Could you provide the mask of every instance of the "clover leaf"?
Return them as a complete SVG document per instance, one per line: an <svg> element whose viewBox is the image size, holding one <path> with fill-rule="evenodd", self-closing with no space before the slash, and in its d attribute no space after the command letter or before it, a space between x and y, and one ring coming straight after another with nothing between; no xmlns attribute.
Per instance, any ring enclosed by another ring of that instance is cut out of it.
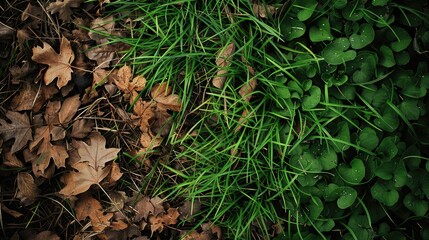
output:
<svg viewBox="0 0 429 240"><path fill-rule="evenodd" d="M321 54L327 63L334 65L339 65L352 60L356 58L356 51L352 50L348 50L350 46L350 43L348 39L344 37L340 38L338 38L328 45L322 50Z"/></svg>
<svg viewBox="0 0 429 240"><path fill-rule="evenodd" d="M332 144L336 152L341 152L345 151L351 147L347 144L346 143L351 143L349 126L347 122L341 122L339 123L338 124L338 131L336 134L335 139L337 139L337 141L333 141Z"/></svg>
<svg viewBox="0 0 429 240"><path fill-rule="evenodd" d="M374 233L371 229L371 222L368 221L368 216L358 214L354 213L356 214L351 215L347 224L349 231L353 232L353 236L350 232L343 236L343 239L349 240L354 239L365 240L369 240L374 239Z"/></svg>
<svg viewBox="0 0 429 240"><path fill-rule="evenodd" d="M336 86L340 86L344 84L348 81L348 77L346 74L334 73L324 73L320 75L323 81L324 80L326 84L330 87L333 85Z"/></svg>
<svg viewBox="0 0 429 240"><path fill-rule="evenodd" d="M313 42L317 42L328 41L333 40L334 37L332 35L330 31L330 25L329 20L325 17L321 17L316 23L316 25L311 27L309 31L309 36L311 41Z"/></svg>
<svg viewBox="0 0 429 240"><path fill-rule="evenodd" d="M359 135L358 140L359 147L360 146L370 151L376 148L379 142L379 138L378 138L376 133L374 129L370 127L366 127L364 128L363 128Z"/></svg>
<svg viewBox="0 0 429 240"><path fill-rule="evenodd" d="M417 104L419 104L419 101L415 99L413 99L407 98L399 104L398 108L405 116L408 120L418 120L421 114L421 107Z"/></svg>
<svg viewBox="0 0 429 240"><path fill-rule="evenodd" d="M311 86L310 90L309 91L309 95L304 96L302 100L302 104L303 110L308 110L312 109L318 105L320 101L321 97L321 90L319 87L315 86Z"/></svg>
<svg viewBox="0 0 429 240"><path fill-rule="evenodd" d="M380 52L381 54L379 64L387 68L393 67L396 63L395 58L393 52L388 46L384 45L380 46Z"/></svg>
<svg viewBox="0 0 429 240"><path fill-rule="evenodd" d="M319 197L312 197L308 206L307 205L308 211L308 216L311 220L315 220L319 217L322 212L324 208L324 204L323 203Z"/></svg>
<svg viewBox="0 0 429 240"><path fill-rule="evenodd" d="M399 198L399 194L397 190L392 186L388 184L383 182L377 181L371 188L371 194L373 198L377 200L381 203L387 206L392 206L394 205L398 202Z"/></svg>
<svg viewBox="0 0 429 240"><path fill-rule="evenodd" d="M342 16L347 20L352 21L356 21L360 20L363 16L363 13L361 9L365 8L364 7L364 5L362 1L361 0L357 0L355 1L349 1L345 8L342 9Z"/></svg>
<svg viewBox="0 0 429 240"><path fill-rule="evenodd" d="M346 181L352 184L358 184L362 181L365 176L365 166L362 160L357 158L354 158L350 163L350 167L343 163L338 166L338 171L341 177Z"/></svg>
<svg viewBox="0 0 429 240"><path fill-rule="evenodd" d="M375 33L371 25L367 23L363 23L365 24L360 25L358 33L356 33L352 34L349 38L351 46L354 49L361 49L369 45L373 41L375 37Z"/></svg>
<svg viewBox="0 0 429 240"><path fill-rule="evenodd" d="M389 0L372 0L372 5L377 6L384 6L389 2L391 1Z"/></svg>
<svg viewBox="0 0 429 240"><path fill-rule="evenodd" d="M297 38L301 37L305 33L306 29L306 25L300 21L297 20L293 18L285 18L281 25L281 32L283 36L285 36L284 40L286 41L290 41Z"/></svg>
<svg viewBox="0 0 429 240"><path fill-rule="evenodd" d="M392 50L396 52L400 52L404 50L408 47L412 40L410 36L406 30L400 27L394 26L392 26L391 31L390 31L386 34L387 40L391 41L390 46Z"/></svg>
<svg viewBox="0 0 429 240"><path fill-rule="evenodd" d="M304 21L310 18L312 15L318 4L316 0L301 0L296 2L293 6L300 9L299 10L297 14L297 16L298 20L303 21ZM299 3L299 5L296 4Z"/></svg>
<svg viewBox="0 0 429 240"><path fill-rule="evenodd" d="M350 207L354 203L357 196L357 192L354 188L346 186L339 188L340 194L339 192L339 197L337 200L337 206L341 209L345 209Z"/></svg>
<svg viewBox="0 0 429 240"><path fill-rule="evenodd" d="M275 90L277 94L278 97L285 99L287 99L291 97L291 94L288 87L284 86L278 86L280 87L276 87Z"/></svg>
<svg viewBox="0 0 429 240"><path fill-rule="evenodd" d="M399 119L397 114L394 110L389 107L385 107L382 112L381 115L381 117L376 118L374 121L375 125L388 132L393 132L398 128L399 124Z"/></svg>
<svg viewBox="0 0 429 240"><path fill-rule="evenodd" d="M421 216L419 217L425 216L426 212L428 211L429 207L428 201L424 199L420 199L411 193L408 193L405 197L403 201L404 202L404 206L414 213L417 216Z"/></svg>
<svg viewBox="0 0 429 240"><path fill-rule="evenodd" d="M394 53L395 57L396 64L399 66L403 66L409 63L411 58L408 52L406 51L400 51L402 52L398 52Z"/></svg>
<svg viewBox="0 0 429 240"><path fill-rule="evenodd" d="M359 52L355 59L347 63L347 71L350 75L352 72L352 81L356 83L365 83L371 80L374 75L376 70L376 66L378 61L376 53L364 51L366 52Z"/></svg>
<svg viewBox="0 0 429 240"><path fill-rule="evenodd" d="M376 149L377 153L381 158L382 159L386 161L389 161L395 157L398 153L398 149L395 142L397 139L394 137L387 137L383 139L380 144Z"/></svg>
<svg viewBox="0 0 429 240"><path fill-rule="evenodd" d="M347 0L336 0L338 1L334 1L333 4L334 8L338 9L342 9L342 8L346 7L347 3Z"/></svg>
<svg viewBox="0 0 429 240"><path fill-rule="evenodd" d="M316 229L317 229L322 232L327 232L331 231L334 227L335 225L335 221L331 218L328 219L318 220L313 223Z"/></svg>
<svg viewBox="0 0 429 240"><path fill-rule="evenodd" d="M319 179L315 177L316 173L320 172L324 169L323 168L321 164L311 153L307 152L304 152L300 155L294 155L291 159L290 163L294 168L294 169L300 173L300 174L297 179L299 183L303 186L313 186Z"/></svg>
<svg viewBox="0 0 429 240"><path fill-rule="evenodd" d="M319 158L321 162L321 164L324 170L330 170L336 167L338 163L338 158L336 152L327 148L322 152L322 153Z"/></svg>

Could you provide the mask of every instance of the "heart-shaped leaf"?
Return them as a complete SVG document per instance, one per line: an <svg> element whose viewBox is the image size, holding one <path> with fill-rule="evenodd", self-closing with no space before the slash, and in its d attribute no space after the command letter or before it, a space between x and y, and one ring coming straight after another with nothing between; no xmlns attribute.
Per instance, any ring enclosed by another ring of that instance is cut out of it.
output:
<svg viewBox="0 0 429 240"><path fill-rule="evenodd" d="M364 5L362 1L360 0L357 0L353 1L348 1L348 2L345 8L342 9L342 15L345 19L351 21L355 21L353 22L360 20L363 16L362 8L363 9L364 9Z"/></svg>
<svg viewBox="0 0 429 240"><path fill-rule="evenodd" d="M418 120L420 116L421 112L420 110L421 108L422 107L418 106L419 101L415 99L405 99L404 101L399 104L398 108L405 116L408 120Z"/></svg>
<svg viewBox="0 0 429 240"><path fill-rule="evenodd" d="M377 181L371 188L371 194L373 198L377 200L381 203L387 206L392 206L396 204L398 202L399 198L399 194L397 190L392 187L394 186L390 186L385 183L380 183L380 181Z"/></svg>
<svg viewBox="0 0 429 240"><path fill-rule="evenodd" d="M357 191L350 187L346 186L340 188L339 197L337 200L337 206L341 209L345 209L350 207L354 203L357 196Z"/></svg>
<svg viewBox="0 0 429 240"><path fill-rule="evenodd" d="M319 217L322 212L324 208L324 204L323 203L319 197L312 197L308 206L307 205L308 211L308 216L311 220L315 220Z"/></svg>
<svg viewBox="0 0 429 240"><path fill-rule="evenodd" d="M360 159L354 158L350 163L350 167L343 163L338 166L338 171L341 177L346 181L352 184L358 184L362 181L365 176L365 166L362 160Z"/></svg>
<svg viewBox="0 0 429 240"><path fill-rule="evenodd" d="M358 144L362 147L370 151L376 148L379 142L379 140L376 133L374 129L370 127L366 127L364 128L363 128L359 135L358 140Z"/></svg>
<svg viewBox="0 0 429 240"><path fill-rule="evenodd" d="M395 58L393 52L388 46L384 45L380 46L380 52L381 54L379 64L387 68L393 67L396 63Z"/></svg>
<svg viewBox="0 0 429 240"><path fill-rule="evenodd" d="M353 82L358 83L365 83L371 80L375 73L376 67L378 61L377 56L375 53L369 52L360 52L353 61L348 62L347 65L347 73L351 74L352 72L352 78Z"/></svg>
<svg viewBox="0 0 429 240"><path fill-rule="evenodd" d="M321 163L324 170L330 170L336 167L338 163L338 159L337 154L335 151L327 149L325 149L322 153L319 158Z"/></svg>
<svg viewBox="0 0 429 240"><path fill-rule="evenodd" d="M372 5L377 6L384 6L391 1L389 0L372 0Z"/></svg>
<svg viewBox="0 0 429 240"><path fill-rule="evenodd" d="M406 51L402 51L400 52L396 52L394 53L395 57L396 64L399 66L403 66L409 63L411 58L409 53Z"/></svg>
<svg viewBox="0 0 429 240"><path fill-rule="evenodd" d="M315 86L311 86L310 90L309 91L309 97L308 95L304 96L302 100L302 104L303 110L308 110L312 109L318 105L320 101L321 97L321 90L319 87Z"/></svg>
<svg viewBox="0 0 429 240"><path fill-rule="evenodd" d="M420 199L415 196L411 193L408 193L404 199L404 206L414 213L417 216L421 216L419 217L425 216L429 208L429 205L427 200L425 199Z"/></svg>
<svg viewBox="0 0 429 240"><path fill-rule="evenodd" d="M287 99L291 97L291 94L288 87L284 86L278 86L280 87L276 87L275 91L276 91L278 97L285 99Z"/></svg>
<svg viewBox="0 0 429 240"><path fill-rule="evenodd" d="M388 132L393 132L398 128L399 124L399 119L397 114L394 110L389 107L385 107L387 108L384 108L381 114L381 117L376 118L374 121L375 125Z"/></svg>
<svg viewBox="0 0 429 240"><path fill-rule="evenodd" d="M363 23L365 24L360 25L358 33L355 33L351 35L349 39L350 41L351 47L354 49L361 49L367 46L373 42L375 37L375 33L371 25L367 23Z"/></svg>
<svg viewBox="0 0 429 240"><path fill-rule="evenodd" d="M383 139L380 144L376 149L378 156L385 161L389 161L393 159L397 154L398 153L398 149L395 142L396 138L394 137L387 137Z"/></svg>
<svg viewBox="0 0 429 240"><path fill-rule="evenodd" d="M333 219L329 218L329 219L318 220L314 222L314 227L318 230L322 232L327 232L331 231L334 227L335 225L335 221Z"/></svg>
<svg viewBox="0 0 429 240"><path fill-rule="evenodd" d="M329 20L325 17L321 17L316 23L316 25L311 27L309 31L309 36L311 41L314 42L330 41L334 39L330 31L330 25Z"/></svg>
<svg viewBox="0 0 429 240"><path fill-rule="evenodd" d="M351 215L347 224L349 231L353 232L353 236L349 233L345 234L342 239L349 240L353 239L356 240L356 239L363 240L369 240L374 239L374 231L371 231L371 224L368 220L368 216L364 215L360 215L355 213L356 214Z"/></svg>
<svg viewBox="0 0 429 240"><path fill-rule="evenodd" d="M305 33L306 29L306 25L300 21L297 20L292 18L285 18L281 25L281 32L284 37L285 35L284 40L286 41L290 41L297 38L301 37Z"/></svg>
<svg viewBox="0 0 429 240"><path fill-rule="evenodd" d="M400 27L394 26L392 26L391 30L386 34L387 40L391 41L390 46L392 50L396 52L400 52L404 50L408 47L412 40L410 36L406 30Z"/></svg>
<svg viewBox="0 0 429 240"><path fill-rule="evenodd" d="M310 18L312 15L318 4L316 0L299 0L301 1L296 1L296 3L292 6L299 9L297 13L297 16L298 20L303 21L304 21Z"/></svg>
<svg viewBox="0 0 429 240"><path fill-rule="evenodd" d="M350 133L349 126L347 122L341 122L339 123L338 124L338 131L335 137L335 139L340 140L338 141L334 141L333 140L332 145L337 153L345 151L351 147L346 143L350 143L351 139L350 138Z"/></svg>
<svg viewBox="0 0 429 240"><path fill-rule="evenodd" d="M304 152L300 155L294 155L291 159L290 164L294 167L295 171L299 173L300 174L297 179L299 183L303 186L313 186L319 179L317 178L315 173L320 173L323 169L323 168L319 160L316 159L311 153L307 152Z"/></svg>
<svg viewBox="0 0 429 240"><path fill-rule="evenodd" d="M356 51L352 50L348 50L350 46L350 43L348 39L344 37L340 38L337 38L331 43L325 47L321 53L322 57L324 58L327 63L334 65L339 65L352 60L356 58Z"/></svg>
<svg viewBox="0 0 429 240"><path fill-rule="evenodd" d="M326 85L327 83L329 88L330 87L333 85L336 86L340 86L344 84L348 81L348 76L345 74L341 74L333 73L335 74L329 73L323 73L322 75L321 73L321 78L325 81Z"/></svg>

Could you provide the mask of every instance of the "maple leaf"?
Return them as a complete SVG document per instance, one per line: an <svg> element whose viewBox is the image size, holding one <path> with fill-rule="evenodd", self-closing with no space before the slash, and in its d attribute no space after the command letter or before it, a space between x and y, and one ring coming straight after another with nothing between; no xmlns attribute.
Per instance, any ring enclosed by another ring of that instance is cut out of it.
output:
<svg viewBox="0 0 429 240"><path fill-rule="evenodd" d="M216 59L216 65L220 68L217 73L217 76L214 77L212 81L213 85L218 88L222 88L226 79L226 76L225 76L228 72L227 67L231 65L230 57L235 51L235 47L234 43L230 43L230 44L226 46L223 50L219 51L218 55Z"/></svg>
<svg viewBox="0 0 429 240"><path fill-rule="evenodd" d="M76 121L75 121L72 126L71 137L76 138L84 138L90 134L95 124L94 121L86 119L80 119Z"/></svg>
<svg viewBox="0 0 429 240"><path fill-rule="evenodd" d="M12 122L8 123L4 120L0 118L0 133L3 137L3 141L7 141L13 138L15 139L11 149L11 153L14 153L22 149L26 145L28 141L32 140L32 134L31 125L28 117L26 113L21 114L17 112L9 111L6 113L6 117Z"/></svg>
<svg viewBox="0 0 429 240"><path fill-rule="evenodd" d="M71 63L73 62L75 56L71 48L70 43L65 37L62 37L60 47L60 54L57 54L53 48L47 43L43 41L43 48L38 46L33 49L33 53L32 60L38 63L45 64L49 66L45 73L44 77L44 81L46 85L50 84L52 82L58 77L57 84L58 88L64 87L71 79L71 74L73 71L71 67Z"/></svg>
<svg viewBox="0 0 429 240"><path fill-rule="evenodd" d="M83 0L62 0L64 1L57 0L56 2L52 3L49 4L46 9L48 11L52 14L59 13L59 18L65 22L70 22L71 20L71 16L72 12L71 8L75 8L79 7Z"/></svg>
<svg viewBox="0 0 429 240"><path fill-rule="evenodd" d="M31 174L30 174L26 172L19 172L17 178L18 185L18 189L17 198L21 199L21 203L27 206L31 204L36 200L38 193L38 189Z"/></svg>
<svg viewBox="0 0 429 240"><path fill-rule="evenodd" d="M82 141L79 142L80 146L78 149L78 151L80 158L79 162L87 162L89 166L91 166L95 169L103 168L107 162L112 161L117 155L120 150L119 148L111 148L105 149L106 140L99 132L95 132L89 136L91 141L89 145Z"/></svg>
<svg viewBox="0 0 429 240"><path fill-rule="evenodd" d="M17 157L14 153L13 155L9 150L8 152L4 152L3 155L4 159L3 163L6 167L7 166L15 168L22 168L24 165Z"/></svg>
<svg viewBox="0 0 429 240"><path fill-rule="evenodd" d="M95 199L89 194L85 194L80 196L78 201L76 203L75 208L76 214L76 218L81 221L89 217L92 226L92 230L96 232L101 232L107 227L111 225L109 220L113 217L113 213L104 213L100 202Z"/></svg>
<svg viewBox="0 0 429 240"><path fill-rule="evenodd" d="M64 174L62 177L62 182L66 184L64 188L59 191L59 193L67 197L74 196L85 192L93 185L98 185L103 179L107 177L110 172L111 168L108 166L104 168L100 168L96 169L85 162L78 162L71 167L78 171L74 171Z"/></svg>
<svg viewBox="0 0 429 240"><path fill-rule="evenodd" d="M174 111L181 111L182 106L181 101L179 96L175 94L171 94L172 90L170 86L168 86L166 82L162 82L164 83L158 84L156 85L152 88L150 93L152 98L159 104L160 104L165 108Z"/></svg>

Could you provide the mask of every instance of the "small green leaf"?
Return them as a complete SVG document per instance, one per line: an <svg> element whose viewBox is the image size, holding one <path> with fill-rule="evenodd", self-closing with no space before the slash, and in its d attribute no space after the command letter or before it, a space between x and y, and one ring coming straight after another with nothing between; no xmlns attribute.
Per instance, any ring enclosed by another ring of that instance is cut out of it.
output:
<svg viewBox="0 0 429 240"><path fill-rule="evenodd" d="M342 16L346 19L350 21L356 21L360 20L363 16L363 13L361 9L365 8L364 7L363 3L361 0L357 0L355 1L348 1L348 3L345 8L342 9Z"/></svg>
<svg viewBox="0 0 429 240"><path fill-rule="evenodd" d="M278 97L285 99L287 99L291 97L291 94L289 90L286 86L280 86L275 89Z"/></svg>
<svg viewBox="0 0 429 240"><path fill-rule="evenodd" d="M286 41L290 41L297 38L301 37L305 33L306 29L306 25L300 21L297 20L292 18L285 18L281 25L281 32L283 36L285 36L284 40Z"/></svg>
<svg viewBox="0 0 429 240"><path fill-rule="evenodd" d="M312 220L316 220L320 215L324 208L324 204L323 203L319 197L312 197L308 206L308 217Z"/></svg>
<svg viewBox="0 0 429 240"><path fill-rule="evenodd" d="M420 116L420 108L418 105L418 100L414 99L405 99L404 101L400 103L398 107L399 109L405 116L408 120L418 120Z"/></svg>
<svg viewBox="0 0 429 240"><path fill-rule="evenodd" d="M321 17L316 23L316 25L311 27L309 31L309 36L311 41L314 42L330 41L334 38L331 33L330 30L330 25L329 20L325 17Z"/></svg>
<svg viewBox="0 0 429 240"><path fill-rule="evenodd" d="M371 194L373 198L377 200L381 203L385 205L390 207L394 205L398 202L399 198L399 194L397 190L389 186L384 183L380 183L378 180L371 188Z"/></svg>
<svg viewBox="0 0 429 240"><path fill-rule="evenodd" d="M358 33L355 33L351 35L349 39L350 41L351 47L354 49L361 49L369 45L373 41L375 37L375 33L371 25L367 23L363 23L359 28L359 29Z"/></svg>
<svg viewBox="0 0 429 240"><path fill-rule="evenodd" d="M308 110L312 109L318 105L320 101L321 97L321 90L319 87L315 86L311 86L309 93L311 95L304 96L302 100L302 104L303 110Z"/></svg>
<svg viewBox="0 0 429 240"><path fill-rule="evenodd" d="M365 51L362 52L359 52L359 53L354 60L347 63L347 73L349 74L353 73L352 78L353 82L358 83L365 83L371 80L372 80L373 77L376 71L376 66L378 61L376 53Z"/></svg>
<svg viewBox="0 0 429 240"><path fill-rule="evenodd" d="M420 199L411 193L408 193L404 199L404 206L414 213L417 216L424 217L427 212L429 208L428 201L424 199Z"/></svg>
<svg viewBox="0 0 429 240"><path fill-rule="evenodd" d="M370 127L366 127L364 128L363 128L359 135L358 142L359 145L364 148L371 151L376 148L379 142L379 140L375 131L375 130Z"/></svg>
<svg viewBox="0 0 429 240"><path fill-rule="evenodd" d="M341 187L340 189L339 197L337 200L337 206L341 209L345 209L349 207L354 203L357 196L357 194L356 190L350 187L346 186L347 187Z"/></svg>
<svg viewBox="0 0 429 240"><path fill-rule="evenodd" d="M392 50L396 52L400 52L404 50L408 47L412 40L410 36L406 30L400 27L393 26L391 30L386 35L387 39L391 42L390 46Z"/></svg>
<svg viewBox="0 0 429 240"><path fill-rule="evenodd" d="M381 52L380 60L379 64L387 68L393 67L396 63L395 58L393 52L388 46L384 45L383 45L381 46L380 47L380 54Z"/></svg>
<svg viewBox="0 0 429 240"><path fill-rule="evenodd" d="M347 144L346 143L351 143L349 126L347 122L340 122L338 125L338 129L339 129L335 137L335 139L341 140L341 142L337 141L332 141L332 144L336 152L341 152L345 151L351 147Z"/></svg>
<svg viewBox="0 0 429 240"><path fill-rule="evenodd" d="M394 53L395 57L396 64L399 66L403 66L409 63L410 61L410 56L408 52L406 51L400 51L402 52L398 52Z"/></svg>
<svg viewBox="0 0 429 240"><path fill-rule="evenodd" d="M352 50L348 50L350 46L350 43L348 39L344 37L340 38L337 38L331 43L325 47L321 53L322 57L325 58L325 61L330 64L335 65L339 65L352 60L356 58L356 51Z"/></svg>
<svg viewBox="0 0 429 240"><path fill-rule="evenodd" d="M301 1L296 1L295 5L293 5L294 7L299 8L297 15L298 20L303 21L304 21L310 18L312 15L318 4L316 0L299 0ZM299 3L299 5L296 4Z"/></svg>
<svg viewBox="0 0 429 240"><path fill-rule="evenodd" d="M338 166L338 170L341 177L346 181L353 184L358 184L362 181L365 176L365 166L362 160L356 158L351 161L350 166L350 167L343 163Z"/></svg>
<svg viewBox="0 0 429 240"><path fill-rule="evenodd" d="M333 4L334 8L339 9L341 9L347 6L347 0L337 0L333 2Z"/></svg>
<svg viewBox="0 0 429 240"><path fill-rule="evenodd" d="M372 0L372 5L377 6L384 6L389 2L391 1L389 0Z"/></svg>
<svg viewBox="0 0 429 240"><path fill-rule="evenodd" d="M375 125L388 132L393 132L398 128L399 124L399 119L397 114L394 110L389 107L385 107L381 114L381 117L376 118L374 121Z"/></svg>
<svg viewBox="0 0 429 240"><path fill-rule="evenodd" d="M324 170L330 170L336 167L338 163L337 153L335 151L327 149L325 149L322 153L320 157L320 160Z"/></svg>
<svg viewBox="0 0 429 240"><path fill-rule="evenodd" d="M333 229L335 225L335 221L333 219L329 218L329 219L318 220L314 222L314 224L315 228L322 232L329 232Z"/></svg>
<svg viewBox="0 0 429 240"><path fill-rule="evenodd" d="M378 155L379 156L385 161L389 161L393 159L398 153L398 149L395 143L395 137L387 137L383 139L380 144L377 148L376 150Z"/></svg>

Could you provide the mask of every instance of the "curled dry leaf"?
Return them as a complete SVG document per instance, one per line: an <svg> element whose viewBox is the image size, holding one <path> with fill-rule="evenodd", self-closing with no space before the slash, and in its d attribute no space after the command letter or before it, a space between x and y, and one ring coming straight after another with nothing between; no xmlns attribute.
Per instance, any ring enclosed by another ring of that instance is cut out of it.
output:
<svg viewBox="0 0 429 240"><path fill-rule="evenodd" d="M213 85L218 88L222 88L226 79L226 76L225 76L228 72L227 68L231 65L231 56L235 51L235 45L234 43L230 43L224 48L220 51L219 52L216 60L216 64L219 68L218 73L217 71L217 76L214 77L212 81Z"/></svg>
<svg viewBox="0 0 429 240"><path fill-rule="evenodd" d="M166 82L163 82L163 83L155 85L151 90L150 94L153 99L164 108L174 111L181 111L182 106L181 101L178 95L174 94L171 94L172 90L170 86L168 86Z"/></svg>
<svg viewBox="0 0 429 240"><path fill-rule="evenodd" d="M31 204L36 200L38 193L38 189L31 174L24 172L20 172L17 177L17 181L18 189L17 198L19 198L20 199L22 204L26 206L30 205Z"/></svg>
<svg viewBox="0 0 429 240"><path fill-rule="evenodd" d="M136 213L133 219L133 221L138 222L142 220L143 219L147 220L150 214L154 214L155 210L155 209L154 205L150 202L150 198L146 196L145 196L138 201L134 207L134 208L136 211Z"/></svg>
<svg viewBox="0 0 429 240"><path fill-rule="evenodd" d="M113 16L108 16L110 17L98 18L94 19L91 23L91 30L94 30L88 33L89 37L94 40L98 43L105 43L107 42L106 35L111 35L113 31L115 24L115 22Z"/></svg>
<svg viewBox="0 0 429 240"><path fill-rule="evenodd" d="M22 149L26 145L28 141L32 140L32 131L30 122L27 114L23 113L21 114L17 112L9 111L6 113L6 117L12 122L8 123L4 120L0 118L0 134L3 140L7 141L11 139L15 139L11 149L11 153L14 153Z"/></svg>
<svg viewBox="0 0 429 240"><path fill-rule="evenodd" d="M19 218L19 217L23 216L23 214L17 211L10 209L2 202L0 204L1 211L6 213L15 218Z"/></svg>
<svg viewBox="0 0 429 240"><path fill-rule="evenodd" d="M252 8L256 16L258 16L262 18L267 18L275 14L277 10L274 6L268 5L261 3L254 3Z"/></svg>
<svg viewBox="0 0 429 240"><path fill-rule="evenodd" d="M62 0L56 0L58 1L49 4L46 9L48 11L52 14L59 13L59 18L65 22L70 22L71 20L71 16L73 12L70 8L78 8L83 1L84 0L66 0L60 1Z"/></svg>
<svg viewBox="0 0 429 240"><path fill-rule="evenodd" d="M17 157L17 156L9 151L4 153L3 154L4 160L3 164L6 166L10 167L19 168L23 167L24 165Z"/></svg>
<svg viewBox="0 0 429 240"><path fill-rule="evenodd" d="M67 84L71 79L71 74L73 71L71 65L74 59L74 54L71 48L70 43L65 37L62 37L60 47L60 54L57 54L53 48L47 43L43 41L43 46L42 48L38 46L33 49L33 53L32 60L38 63L45 64L49 66L45 73L44 77L44 81L47 86L49 84L57 78L58 78L57 83L58 88L61 88L67 85Z"/></svg>
<svg viewBox="0 0 429 240"><path fill-rule="evenodd" d="M75 208L76 214L76 218L81 221L89 217L92 226L92 230L96 232L102 232L106 227L110 226L110 220L114 213L104 213L103 208L100 203L100 202L95 199L89 194L84 194L79 197L79 199L76 203Z"/></svg>
<svg viewBox="0 0 429 240"><path fill-rule="evenodd" d="M28 4L24 11L22 12L21 17L21 21L25 21L26 20L30 17L34 22L41 22L43 14L43 10L42 8L38 6L34 6L30 3L28 3Z"/></svg>
<svg viewBox="0 0 429 240"><path fill-rule="evenodd" d="M86 56L91 60L96 61L98 65L97 68L106 68L110 67L110 64L115 56L118 49L113 45L102 45L90 49L85 52Z"/></svg>

